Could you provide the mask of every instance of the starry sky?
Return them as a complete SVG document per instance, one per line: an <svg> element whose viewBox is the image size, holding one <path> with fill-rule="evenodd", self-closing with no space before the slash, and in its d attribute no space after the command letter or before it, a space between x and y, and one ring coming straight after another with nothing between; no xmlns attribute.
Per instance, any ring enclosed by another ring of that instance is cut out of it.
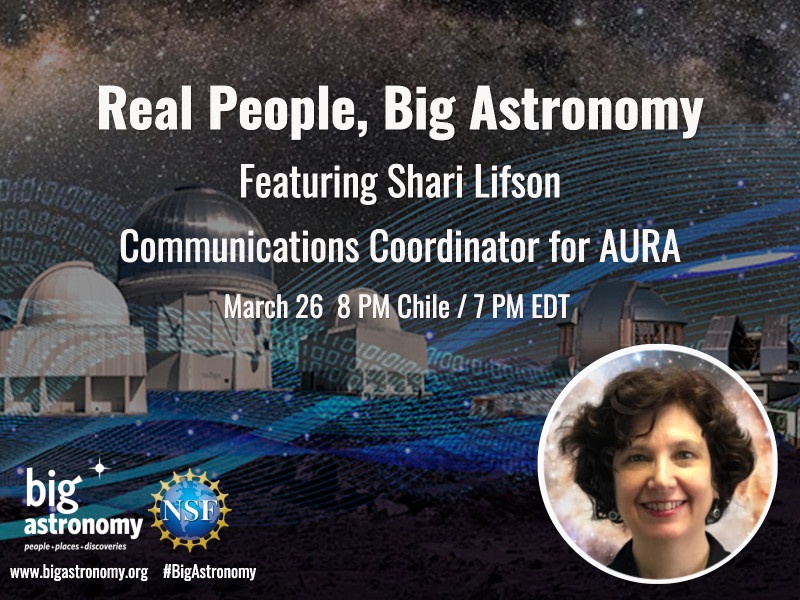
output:
<svg viewBox="0 0 800 600"><path fill-rule="evenodd" d="M337 164L344 170L382 172L391 164L412 162L430 171L450 170L456 164L498 163L602 134L556 129L550 132L468 132L467 125L475 86L489 84L496 95L519 97L526 86L534 88L538 96L666 96L705 97L701 126L734 123L792 126L800 115L797 100L800 96L800 17L790 2L685 0L604 2L587 0L527 2L516 0L490 2L446 0L237 1L222 3L191 1L5 0L0 8L0 145L4 162L0 176L11 178L31 177L79 185L136 207L156 193L186 183L204 183L237 197L241 162L253 162L258 171L285 171L296 165L300 170L327 171ZM351 132L312 132L293 142L287 132L245 131L229 122L221 131L209 131L205 118L205 89L214 83L234 86L240 95L260 98L314 95L319 85L328 85L332 95L350 97L371 128L364 139ZM382 196L376 205L366 208L354 200L246 200L271 236L285 235L289 229L308 229L312 235L356 235L409 202ZM177 97L181 85L193 85L195 120L191 131L98 131L97 90L100 84L123 86L130 96ZM427 87L428 96L457 96L454 139L444 142L432 141L424 131L383 131L383 89L386 84Z"/></svg>

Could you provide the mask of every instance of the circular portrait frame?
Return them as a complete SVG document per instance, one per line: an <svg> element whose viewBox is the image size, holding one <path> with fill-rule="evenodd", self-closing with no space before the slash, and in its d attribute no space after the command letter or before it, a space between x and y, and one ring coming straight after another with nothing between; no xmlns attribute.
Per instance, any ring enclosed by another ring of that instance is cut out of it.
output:
<svg viewBox="0 0 800 600"><path fill-rule="evenodd" d="M774 435L765 407L745 381L727 365L704 353L687 347L664 344L653 344L629 347L604 356L576 374L559 395L548 414L542 430L538 452L538 472L540 489L548 514L564 540L585 560L602 571L619 578L640 583L667 584L690 580L715 570L730 561L748 544L763 523L772 502L777 482L777 448ZM720 389L727 405L736 416L738 425L750 434L756 459L753 473L739 484L730 504L720 520L705 528L731 552L727 557L707 568L682 577L666 579L652 579L629 575L612 569L608 565L622 546L631 538L625 525L594 517L592 500L573 480L573 458L561 452L560 443L568 424L580 407L588 403L596 405L600 403L605 386L619 374L645 368L663 369L676 368L699 372Z"/></svg>

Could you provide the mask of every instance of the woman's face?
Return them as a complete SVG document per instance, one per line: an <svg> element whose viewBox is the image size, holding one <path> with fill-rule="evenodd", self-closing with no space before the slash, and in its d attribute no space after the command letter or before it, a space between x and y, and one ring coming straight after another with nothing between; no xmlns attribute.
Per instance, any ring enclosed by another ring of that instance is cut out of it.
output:
<svg viewBox="0 0 800 600"><path fill-rule="evenodd" d="M634 420L632 430L633 437L631 445L616 452L613 461L616 500L618 510L633 537L648 541L688 539L705 534L705 520L716 494L713 488L709 450L700 426L686 409L678 405L668 405L660 410L652 430L646 436L636 437L648 430L652 415L642 415Z"/></svg>

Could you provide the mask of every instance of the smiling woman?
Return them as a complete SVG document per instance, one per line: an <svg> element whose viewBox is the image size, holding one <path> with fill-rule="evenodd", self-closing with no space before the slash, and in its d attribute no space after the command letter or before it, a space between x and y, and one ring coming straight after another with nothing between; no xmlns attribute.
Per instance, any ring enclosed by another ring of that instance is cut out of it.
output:
<svg viewBox="0 0 800 600"><path fill-rule="evenodd" d="M730 502L736 486L751 474L755 460L749 435L741 430L718 389L701 374L682 369L658 370L648 368L620 374L607 385L600 406L584 405L561 442L561 449L575 460L575 482L593 499L595 516L625 523L633 538L617 555L609 568L631 575L655 579L681 577L710 567L727 555L716 540L704 531L705 524L718 521Z"/></svg>
<svg viewBox="0 0 800 600"><path fill-rule="evenodd" d="M676 365L674 358L688 354L684 348L679 355L656 353L643 347L637 351L637 363L649 363L640 357L651 355L652 366L617 372L599 392L599 401L582 402L560 419L555 438L544 441L552 450L540 456L540 468L558 457L567 458L571 468L568 476L589 498L593 520L612 522L617 530L626 532L630 538L602 562L613 572L641 580L672 581L693 576L722 562L730 553L705 527L720 520L755 469L758 460L765 462L755 479L761 479L765 472L775 472L769 453L757 452L757 447L763 447L763 436L738 422L736 413L717 384L701 368ZM565 494L555 494L555 468L548 473L543 488L549 495L548 502L567 499ZM759 522L763 517L763 505L753 519ZM591 367L576 378L590 377ZM734 512L747 500L739 499ZM574 531L575 522L567 526Z"/></svg>
<svg viewBox="0 0 800 600"><path fill-rule="evenodd" d="M615 452L613 462L616 501L620 517L632 532L633 540L621 550L610 567L619 571L650 578L674 577L696 572L714 564L728 555L713 537L704 533L705 522L721 516L720 502L713 479L710 452L701 427L690 412L677 403L663 407L649 432L645 416L633 419L633 440L628 447ZM752 470L752 452L745 452L745 458ZM668 556L670 546L674 547L674 556Z"/></svg>

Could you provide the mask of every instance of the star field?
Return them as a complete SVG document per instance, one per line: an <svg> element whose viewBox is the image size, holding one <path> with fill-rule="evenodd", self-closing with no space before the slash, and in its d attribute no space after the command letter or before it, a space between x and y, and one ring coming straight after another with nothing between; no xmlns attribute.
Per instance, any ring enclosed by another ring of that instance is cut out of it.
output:
<svg viewBox="0 0 800 600"><path fill-rule="evenodd" d="M423 170L439 171L474 162L501 162L596 135L559 130L538 132L468 132L469 107L477 85L490 84L497 95L517 96L527 86L549 96L681 96L706 98L700 126L736 122L791 126L798 118L798 19L788 2L772 3L767 11L758 3L621 2L609 5L577 1L536 3L457 1L373 2L234 2L219 6L197 2L138 2L135 8L108 1L19 0L5 3L0 15L0 130L4 176L42 178L85 186L135 207L159 191L186 183L204 183L237 197L241 162L253 162L259 171L285 171L296 165L300 170L325 171L338 164L343 170L381 172L391 163L413 163ZM369 120L369 134L359 139L354 132L312 132L296 143L285 132L245 131L230 124L219 131L207 130L205 91L210 84L230 84L243 96L261 98L312 95L319 85L329 85L332 95L353 98L358 117ZM408 203L383 195L374 207L362 207L349 200L246 200L271 235L284 235L288 229L308 229L311 235L351 235L364 230ZM97 90L99 84L123 86L132 96L177 97L183 84L194 86L194 119L192 131L98 131ZM447 142L432 141L424 131L382 131L384 85L426 86L428 96L456 96L455 137Z"/></svg>

